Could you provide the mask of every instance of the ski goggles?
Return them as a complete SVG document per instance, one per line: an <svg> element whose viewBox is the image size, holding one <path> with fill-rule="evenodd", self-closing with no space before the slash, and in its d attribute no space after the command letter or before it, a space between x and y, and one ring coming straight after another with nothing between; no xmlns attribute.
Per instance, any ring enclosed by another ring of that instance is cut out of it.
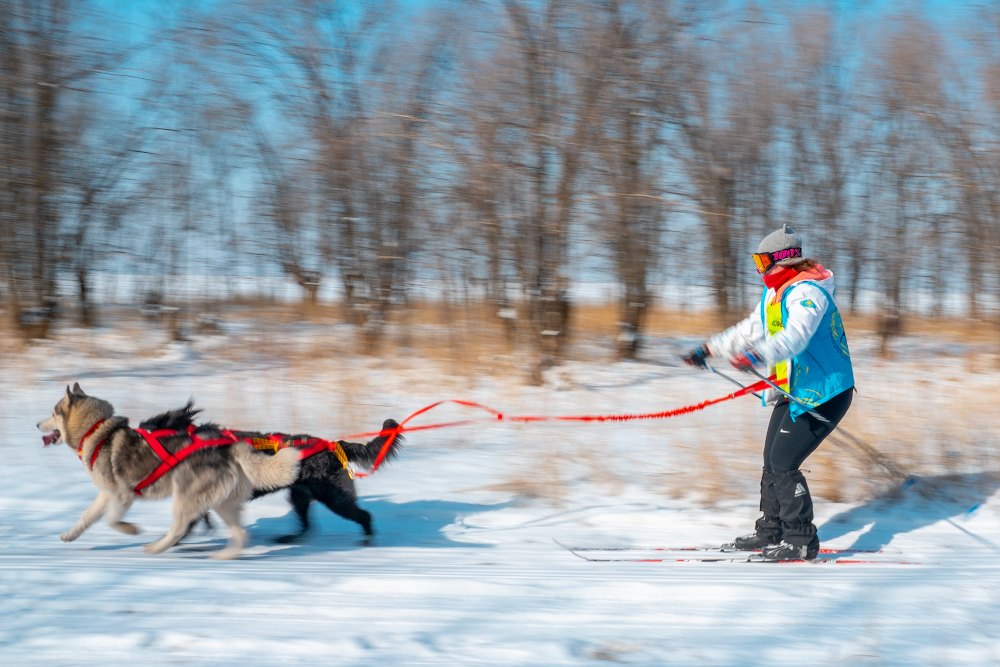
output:
<svg viewBox="0 0 1000 667"><path fill-rule="evenodd" d="M762 274L779 261L802 256L802 252L801 248L790 248L771 253L754 253L753 257L758 273Z"/></svg>

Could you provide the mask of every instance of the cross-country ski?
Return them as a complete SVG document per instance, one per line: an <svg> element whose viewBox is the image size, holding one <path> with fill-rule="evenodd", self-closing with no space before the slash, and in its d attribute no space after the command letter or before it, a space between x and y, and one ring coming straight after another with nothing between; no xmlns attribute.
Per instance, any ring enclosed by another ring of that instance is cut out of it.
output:
<svg viewBox="0 0 1000 667"><path fill-rule="evenodd" d="M556 541L557 544L579 558L593 562L641 562L654 563L687 562L772 563L822 563L888 565L917 565L921 563L901 558L899 552L891 553L883 550L821 549L815 559L785 560L768 559L762 555L762 550L749 551L725 550L721 548L683 548L679 549L661 548L650 549L638 548L606 548L592 547L586 548L570 547Z"/></svg>
<svg viewBox="0 0 1000 667"><path fill-rule="evenodd" d="M625 547L587 547L567 546L555 539L554 541L564 548L577 552L601 551L606 552L625 552L640 551L657 552L668 551L672 552L723 553L737 552L742 553L760 553L761 549L753 550L738 550L725 547L645 547L641 546ZM899 550L870 550L848 549L819 549L818 554L835 554L842 555L866 553L871 554L900 554Z"/></svg>

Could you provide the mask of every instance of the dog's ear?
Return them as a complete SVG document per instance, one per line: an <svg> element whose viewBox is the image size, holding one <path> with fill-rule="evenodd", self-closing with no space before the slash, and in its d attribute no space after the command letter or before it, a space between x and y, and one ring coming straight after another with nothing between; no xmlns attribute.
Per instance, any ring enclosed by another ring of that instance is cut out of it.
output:
<svg viewBox="0 0 1000 667"><path fill-rule="evenodd" d="M77 395L81 397L86 396L85 392L83 391L78 382L75 382L72 389L72 393Z"/></svg>

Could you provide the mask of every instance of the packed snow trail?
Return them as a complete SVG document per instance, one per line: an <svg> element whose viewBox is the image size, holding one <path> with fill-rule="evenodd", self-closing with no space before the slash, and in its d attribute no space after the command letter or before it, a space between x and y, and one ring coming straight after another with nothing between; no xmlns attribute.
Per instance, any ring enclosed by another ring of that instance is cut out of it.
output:
<svg viewBox="0 0 1000 667"><path fill-rule="evenodd" d="M445 540L437 533L441 516L419 503L376 503L385 546L359 548L351 525L320 514L316 534L300 546L272 546L268 542L290 518L277 497L253 508L255 544L243 560L229 563L205 559L223 540L202 536L158 559L142 553L139 540L98 528L68 546L39 529L59 522L51 517L12 542L0 557L0 609L7 620L0 632L0 664L103 664L138 660L151 664L316 664L319 655L346 665L393 664L474 664L585 665L605 654L644 665L767 664L797 656L810 665L833 659L851 665L876 654L886 664L983 664L997 647L991 619L1000 611L995 585L999 573L994 559L955 554L945 565L911 568L856 565L850 568L777 567L723 568L694 563L664 569L645 563L586 563L540 538L546 528L476 527L496 512L521 525L552 517L547 509L509 507L458 516L471 508L459 508ZM579 539L587 537L578 524L616 513L637 514L637 507L608 505L566 519L557 529ZM673 523L708 517L692 507L645 508L657 533ZM420 512L429 513L427 534L402 527Z"/></svg>
<svg viewBox="0 0 1000 667"><path fill-rule="evenodd" d="M51 502L18 502L10 491L31 486L5 472L3 548L0 552L0 611L8 621L0 630L0 664L103 664L139 660L149 664L310 664L335 657L340 665L443 664L581 665L612 658L639 665L770 664L798 658L808 663L858 664L875 656L888 665L978 665L989 661L998 647L993 619L1000 611L997 558L966 543L961 550L939 547L957 540L950 526L937 524L900 538L902 550L943 563L915 568L856 565L849 568L779 567L722 568L693 562L665 568L646 563L587 563L550 542L552 533L576 544L618 542L641 535L645 544L680 534L688 541L696 531L707 542L723 540L755 514L750 501L711 511L683 501L670 502L636 491L600 504L583 497L567 500L568 511L538 503L467 499L434 500L433 481L413 482L402 465L384 469L380 495L361 499L376 518L379 536L374 547L361 548L356 527L314 506L315 529L300 545L271 544L294 521L282 497L269 497L250 504L247 523L254 540L242 561L218 562L206 558L224 542L220 534L195 534L187 543L157 558L143 553L140 545L168 525L169 503L138 505L134 518L148 533L134 538L97 525L72 545L58 542L58 529L74 516L66 505L88 501L89 480L71 484ZM994 500L965 521L967 528L981 532L995 522ZM411 454L411 466L421 472L441 467L442 451ZM916 497L888 510L904 521L920 507Z"/></svg>
<svg viewBox="0 0 1000 667"><path fill-rule="evenodd" d="M344 358L322 368L329 378L216 360L193 347L168 346L161 357L129 356L130 339L114 340L114 353L80 357L57 341L7 361L0 391L0 596L0 665L371 665L593 665L616 661L636 665L982 665L1000 662L1000 502L994 477L976 472L932 481L948 500L928 501L915 485L894 498L857 503L816 503L823 548L898 551L922 566L734 567L709 563L588 563L552 543L636 548L646 545L716 546L748 531L756 516L757 452L731 453L721 464L745 472L749 482L727 497L706 500L695 492L674 495L662 476L697 460L698 445L762 433L769 413L750 399L657 424L525 426L497 425L432 436L413 435L398 460L358 485L361 506L373 514L377 536L373 547L361 547L358 527L313 505L313 529L299 544L273 544L294 526L294 515L280 493L249 503L244 522L252 539L243 559L227 563L209 560L224 545L223 531L196 534L161 556L145 555L141 546L163 534L170 522L170 502L136 503L127 516L145 532L129 537L98 523L71 545L58 540L97 493L69 447L43 448L36 426L72 381L109 400L133 422L195 397L206 418L235 427L327 433L351 432L400 416L436 397L457 394L431 365L400 371L371 360ZM654 363L567 365L578 377L539 388L510 387L488 378L461 393L511 411L551 414L652 411L719 394L720 381ZM627 482L612 486L619 462ZM357 399L359 385L381 388ZM893 375L917 372L900 362ZM674 351L653 349L663 359Z"/></svg>

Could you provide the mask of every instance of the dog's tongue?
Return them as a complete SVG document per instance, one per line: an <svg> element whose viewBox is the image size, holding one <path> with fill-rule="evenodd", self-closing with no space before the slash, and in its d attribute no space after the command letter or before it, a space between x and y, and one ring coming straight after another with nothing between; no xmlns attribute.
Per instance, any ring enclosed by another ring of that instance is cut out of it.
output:
<svg viewBox="0 0 1000 667"><path fill-rule="evenodd" d="M48 434L42 436L43 446L48 446L52 444L58 440L60 436L60 430L55 430Z"/></svg>

